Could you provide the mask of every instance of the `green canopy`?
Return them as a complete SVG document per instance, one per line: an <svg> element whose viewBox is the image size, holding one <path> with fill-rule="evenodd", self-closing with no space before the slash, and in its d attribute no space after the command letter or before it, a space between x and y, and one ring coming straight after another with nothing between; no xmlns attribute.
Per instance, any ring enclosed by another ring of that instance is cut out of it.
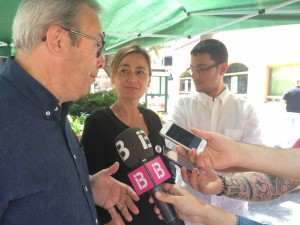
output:
<svg viewBox="0 0 300 225"><path fill-rule="evenodd" d="M150 46L181 38L189 38L196 35L218 32L219 31L250 28L294 24L300 24L300 0L292 0L288 1L278 0L171 0L98 0L104 9L104 13L100 17L106 36L106 40L105 53L114 52L119 48L130 43L137 43L144 46ZM12 42L11 37L11 25L18 5L21 0L0 0L0 45L8 45Z"/></svg>

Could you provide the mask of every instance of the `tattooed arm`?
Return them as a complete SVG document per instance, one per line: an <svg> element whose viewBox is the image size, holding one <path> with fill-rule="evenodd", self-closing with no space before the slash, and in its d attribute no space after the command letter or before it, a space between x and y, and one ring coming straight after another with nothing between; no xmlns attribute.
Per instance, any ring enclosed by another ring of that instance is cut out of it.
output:
<svg viewBox="0 0 300 225"><path fill-rule="evenodd" d="M250 173L246 173L240 176L230 177L224 177L225 185L227 187L224 194L226 196L232 198L240 199L248 201L253 201L255 202L272 200L297 188L300 184L300 180L291 179L282 177L274 176L260 173L252 172Z"/></svg>
<svg viewBox="0 0 300 225"><path fill-rule="evenodd" d="M181 168L181 172L183 180L193 188L198 191L204 194L209 195L216 195L214 194L223 195L232 198L244 200L249 201L266 201L271 200L277 198L282 195L287 193L300 186L300 180L291 179L282 177L275 176L254 172L243 173L242 175L230 176L219 176L215 171L210 169L202 170L201 171L196 168L193 169L192 173L189 173L185 168Z"/></svg>

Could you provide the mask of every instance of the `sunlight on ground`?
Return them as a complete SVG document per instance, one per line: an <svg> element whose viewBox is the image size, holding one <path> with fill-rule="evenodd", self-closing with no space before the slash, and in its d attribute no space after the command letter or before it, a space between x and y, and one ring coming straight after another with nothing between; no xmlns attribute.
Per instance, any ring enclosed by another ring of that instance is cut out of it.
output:
<svg viewBox="0 0 300 225"><path fill-rule="evenodd" d="M283 197L276 200L270 202L256 203L249 203L249 214L248 218L250 218L259 222L270 225L279 225L283 224L288 225L300 225L300 194L289 194Z"/></svg>

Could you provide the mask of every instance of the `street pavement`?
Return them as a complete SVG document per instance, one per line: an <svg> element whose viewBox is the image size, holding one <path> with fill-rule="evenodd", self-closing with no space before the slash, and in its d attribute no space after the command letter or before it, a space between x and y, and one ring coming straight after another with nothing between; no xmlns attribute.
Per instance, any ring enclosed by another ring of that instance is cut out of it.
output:
<svg viewBox="0 0 300 225"><path fill-rule="evenodd" d="M247 217L256 221L260 222L264 224L273 225L300 225L300 189L292 191L291 193L282 196L272 201L266 202L253 203L249 203L249 213Z"/></svg>
<svg viewBox="0 0 300 225"><path fill-rule="evenodd" d="M291 147L300 136L300 115L295 114L294 122L291 122L291 116L286 112L285 108L285 104L281 103L275 103L269 102L271 103L267 103L256 105L256 109L259 117L260 117L261 127L263 133L263 137L267 146L275 146L285 148Z"/></svg>

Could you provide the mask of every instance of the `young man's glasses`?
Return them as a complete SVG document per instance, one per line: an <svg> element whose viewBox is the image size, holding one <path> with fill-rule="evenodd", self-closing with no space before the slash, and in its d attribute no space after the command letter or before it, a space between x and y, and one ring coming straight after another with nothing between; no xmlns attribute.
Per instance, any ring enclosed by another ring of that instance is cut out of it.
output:
<svg viewBox="0 0 300 225"><path fill-rule="evenodd" d="M96 54L97 58L100 56L104 48L105 43L104 39L105 37L105 33L103 33L102 38L99 38L82 33L78 31L73 30L65 27L60 27L63 29L74 34L76 34L93 40L97 41L97 52ZM42 38L42 41L45 41L46 40L46 36Z"/></svg>
<svg viewBox="0 0 300 225"><path fill-rule="evenodd" d="M190 66L187 70L191 73L204 73L213 68L218 66L224 62L218 62L220 63L216 63L211 66L206 67L202 66L194 66L196 67Z"/></svg>

